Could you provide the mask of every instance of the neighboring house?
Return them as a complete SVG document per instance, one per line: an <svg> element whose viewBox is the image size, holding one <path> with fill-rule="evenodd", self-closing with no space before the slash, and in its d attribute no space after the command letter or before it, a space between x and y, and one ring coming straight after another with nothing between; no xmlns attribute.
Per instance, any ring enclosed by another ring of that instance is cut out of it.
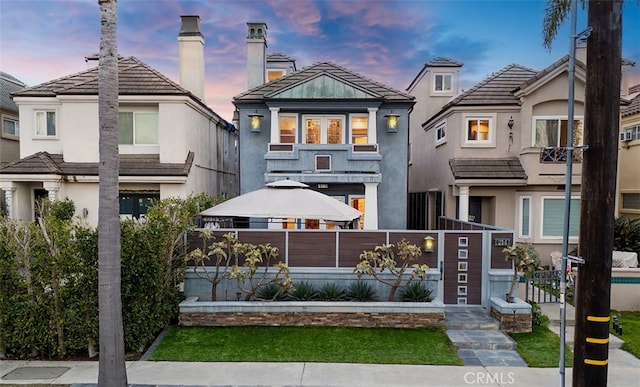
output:
<svg viewBox="0 0 640 387"><path fill-rule="evenodd" d="M329 62L318 63L297 71L293 60L281 54L266 57L266 23L248 23L248 91L234 97L240 132L240 172L242 194L265 187L266 183L284 179L290 179L306 183L312 188L350 204L365 214L360 226L366 229L405 229L407 180L406 169L407 161L409 112L414 103L414 97L376 82ZM269 224L270 228L332 228L314 218L295 224L274 220ZM277 69L284 70L279 74L274 74Z"/></svg>
<svg viewBox="0 0 640 387"><path fill-rule="evenodd" d="M26 85L9 74L0 71L0 168L20 158L19 147L19 137L20 133L19 126L18 107L11 98L11 93L17 91L26 87ZM6 215L6 204L4 195L0 195L0 215Z"/></svg>
<svg viewBox="0 0 640 387"><path fill-rule="evenodd" d="M179 40L181 85L177 84L146 64L133 57L118 59L119 93L120 213L123 218L143 216L150 201L170 197L184 197L202 192L213 195L235 196L239 190L237 135L236 128L218 116L204 101L204 41L197 16L183 16ZM52 200L68 198L75 202L77 213L93 225L97 224L98 204L99 119L98 115L98 67L16 92L12 95L20 111L20 160L0 169L0 186L7 201L9 216L27 221L33 220L36 200L45 196Z"/></svg>
<svg viewBox="0 0 640 387"><path fill-rule="evenodd" d="M458 81L460 67L449 64L454 62L441 59L428 63L409 88L410 94L427 96L418 100L417 105L426 104L422 117L417 115L417 106L412 117L412 133L411 196L414 202L425 204L410 208L413 220L426 220L409 224L409 228L434 227L438 216L442 215L467 221L489 224L515 230L516 240L535 242L543 257L562 246L566 147L572 142L567 139L568 55L540 72L515 64L507 66L465 92L459 93L454 88ZM574 132L573 145L582 145L585 79L585 65L576 59ZM570 243L577 243L581 168L581 154L576 150L572 184ZM452 84L446 100L440 97L443 85ZM444 77L445 82L439 82L439 77ZM420 149L416 149L415 143L420 143Z"/></svg>
<svg viewBox="0 0 640 387"><path fill-rule="evenodd" d="M621 108L621 117L620 146L618 156L618 203L618 216L627 216L632 219L636 218L640 218L640 84L630 88L631 93L638 94L630 100L629 104Z"/></svg>

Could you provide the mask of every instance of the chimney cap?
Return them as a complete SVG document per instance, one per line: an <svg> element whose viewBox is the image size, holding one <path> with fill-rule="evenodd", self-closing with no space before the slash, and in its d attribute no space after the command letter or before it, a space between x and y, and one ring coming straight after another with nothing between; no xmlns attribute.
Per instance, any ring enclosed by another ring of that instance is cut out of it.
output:
<svg viewBox="0 0 640 387"><path fill-rule="evenodd" d="M181 15L181 22L182 22L180 31L178 36L202 36L200 28L200 17L197 15Z"/></svg>
<svg viewBox="0 0 640 387"><path fill-rule="evenodd" d="M248 35L246 39L265 39L267 34L267 24L264 22L247 22Z"/></svg>

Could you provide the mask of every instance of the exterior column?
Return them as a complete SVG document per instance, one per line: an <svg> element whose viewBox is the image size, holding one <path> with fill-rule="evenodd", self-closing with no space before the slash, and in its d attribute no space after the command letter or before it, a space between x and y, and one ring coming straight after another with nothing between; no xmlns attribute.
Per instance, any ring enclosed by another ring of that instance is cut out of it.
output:
<svg viewBox="0 0 640 387"><path fill-rule="evenodd" d="M368 108L369 115L368 120L368 144L377 144L377 112L378 108ZM365 222L366 224L366 219Z"/></svg>
<svg viewBox="0 0 640 387"><path fill-rule="evenodd" d="M459 192L458 203L459 201L458 212L459 212L458 219L467 222L469 217L469 186L459 186Z"/></svg>
<svg viewBox="0 0 640 387"><path fill-rule="evenodd" d="M365 204L364 229L377 230L378 228L378 208L377 189L378 183L364 183L365 187Z"/></svg>
<svg viewBox="0 0 640 387"><path fill-rule="evenodd" d="M43 187L47 192L49 201L52 202L56 201L58 198L58 192L60 188L60 184L57 180L53 182L43 182Z"/></svg>
<svg viewBox="0 0 640 387"><path fill-rule="evenodd" d="M279 132L279 108L274 108L270 107L271 115L270 141L270 143L280 143Z"/></svg>
<svg viewBox="0 0 640 387"><path fill-rule="evenodd" d="M10 220L14 218L13 209L13 194L16 188L14 187L3 187L4 195L6 204L7 216Z"/></svg>

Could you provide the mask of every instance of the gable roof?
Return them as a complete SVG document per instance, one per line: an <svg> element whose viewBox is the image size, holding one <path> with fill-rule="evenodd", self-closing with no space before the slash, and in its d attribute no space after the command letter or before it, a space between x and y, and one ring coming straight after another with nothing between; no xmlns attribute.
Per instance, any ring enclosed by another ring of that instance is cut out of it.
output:
<svg viewBox="0 0 640 387"><path fill-rule="evenodd" d="M450 159L449 164L452 172L455 179L527 179L527 175L523 167L518 158L510 158L506 159L502 158L496 159L474 158L466 159Z"/></svg>
<svg viewBox="0 0 640 387"><path fill-rule="evenodd" d="M570 59L569 55L564 56L555 62L544 69L538 72L533 76L524 82L519 86L517 90L521 90L533 84L537 81L543 78L558 68L565 66L567 66ZM586 65L581 61L575 58L575 63L576 67L586 71Z"/></svg>
<svg viewBox="0 0 640 387"><path fill-rule="evenodd" d="M640 113L640 94L639 94L632 99L631 100L627 106L621 109L621 116L623 117L627 117L636 114Z"/></svg>
<svg viewBox="0 0 640 387"><path fill-rule="evenodd" d="M118 68L119 95L188 95L197 100L190 92L140 60L134 57L118 59ZM58 95L98 95L98 66L90 69L27 88L13 94L16 97L54 97Z"/></svg>
<svg viewBox="0 0 640 387"><path fill-rule="evenodd" d="M515 97L514 92L517 88L532 77L537 74L535 70L529 68L518 64L510 64L456 97L446 104L441 110L426 121L422 126L424 127L437 118L443 113L454 106L460 106L519 105L519 99Z"/></svg>
<svg viewBox="0 0 640 387"><path fill-rule="evenodd" d="M425 64L425 67L462 67L463 65L462 63L451 59L446 57L436 57L431 60Z"/></svg>
<svg viewBox="0 0 640 387"><path fill-rule="evenodd" d="M51 174L63 176L98 176L98 163L74 162L65 162L62 154L50 154L47 152L39 152L14 162L0 169L0 174L23 174L27 175L44 174ZM161 163L159 159L159 155L120 155L120 176L188 176L190 170L194 159L194 152L189 152L184 163Z"/></svg>
<svg viewBox="0 0 640 387"><path fill-rule="evenodd" d="M12 99L11 97L11 93L22 89L28 86L14 77L4 72L0 71L0 108L1 108L18 112L18 107Z"/></svg>
<svg viewBox="0 0 640 387"><path fill-rule="evenodd" d="M331 62L320 62L268 83L256 87L234 97L234 103L241 102L259 102L269 99L367 99L373 98L386 101L409 102L414 102L415 97L399 91L345 69Z"/></svg>

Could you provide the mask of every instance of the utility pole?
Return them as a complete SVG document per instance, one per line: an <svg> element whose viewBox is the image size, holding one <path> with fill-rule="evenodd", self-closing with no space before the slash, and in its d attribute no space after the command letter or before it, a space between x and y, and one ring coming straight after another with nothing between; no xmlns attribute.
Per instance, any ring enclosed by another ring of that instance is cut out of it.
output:
<svg viewBox="0 0 640 387"><path fill-rule="evenodd" d="M585 107L585 143L590 146L584 156L582 174L580 233L579 241L580 253L586 263L579 270L576 303L576 317L573 374L573 386L607 386L610 308L611 273L616 191L621 69L622 0L589 0L588 5L588 24L592 29L587 46L587 61Z"/></svg>

